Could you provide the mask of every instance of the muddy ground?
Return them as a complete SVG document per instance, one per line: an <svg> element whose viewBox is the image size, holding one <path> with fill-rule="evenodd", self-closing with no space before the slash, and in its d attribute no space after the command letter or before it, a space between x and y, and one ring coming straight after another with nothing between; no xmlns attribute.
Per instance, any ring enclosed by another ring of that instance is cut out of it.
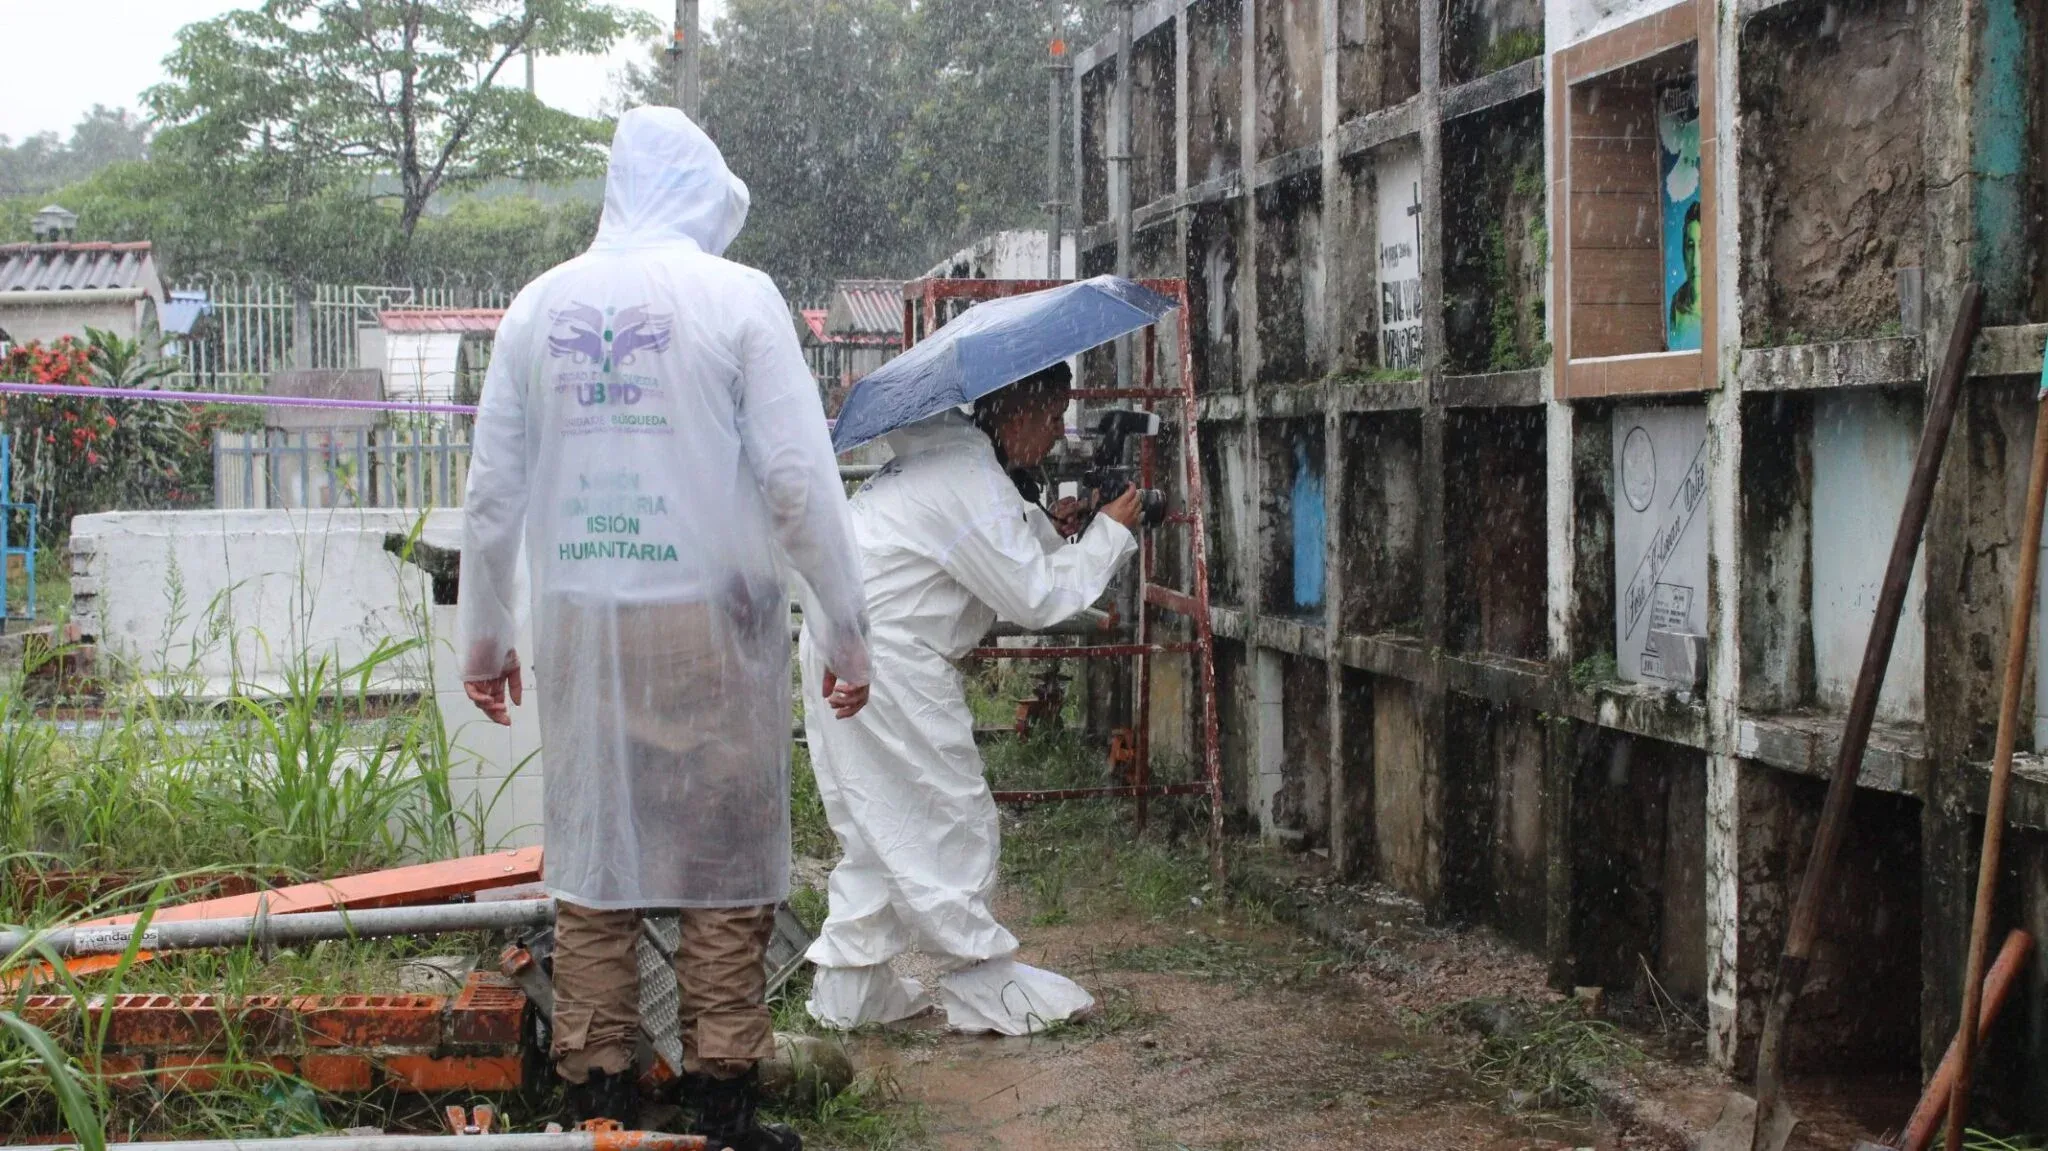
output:
<svg viewBox="0 0 2048 1151"><path fill-rule="evenodd" d="M1361 932L1343 949L1330 946L1254 899L1168 921L1120 912L1092 917L1079 897L1068 923L1034 923L1028 894L1006 889L1002 912L1024 942L1024 959L1071 974L1098 996L1097 1017L1048 1037L1013 1039L949 1035L935 1016L851 1040L856 1063L884 1084L897 1120L886 1140L812 1138L813 1148L914 1147L955 1151L1070 1149L1209 1151L1252 1147L1517 1151L1558 1148L1683 1149L1712 1123L1726 1091L1725 1081L1704 1067L1702 1033L1672 1004L1666 1022L1628 1020L1581 1062L1591 1098L1580 1104L1543 1094L1543 1067L1500 1075L1479 1032L1496 1002L1552 1020L1600 1019L1545 987L1541 963L1489 934L1429 926L1416 905L1382 890L1351 888L1348 915ZM1812 1085L1799 1096L1801 1113L1813 1117L1794 1148L1842 1148L1899 1122L1910 1105L1911 1083ZM1537 1048L1556 1037L1541 1032L1516 1041Z"/></svg>

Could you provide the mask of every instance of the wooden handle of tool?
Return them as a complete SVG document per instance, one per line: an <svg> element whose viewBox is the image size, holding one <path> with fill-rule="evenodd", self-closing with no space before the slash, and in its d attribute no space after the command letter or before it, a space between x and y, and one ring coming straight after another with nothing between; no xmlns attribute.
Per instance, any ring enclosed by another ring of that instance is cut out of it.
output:
<svg viewBox="0 0 2048 1151"><path fill-rule="evenodd" d="M1942 1122L1954 1088L1961 1035L1953 1040L1925 1090L1897 1145L1899 1151L1926 1151ZM2002 1011L2033 949L2033 940L2025 931L2014 930L2008 936L1984 983L1977 1033L1980 1037L1990 1029Z"/></svg>

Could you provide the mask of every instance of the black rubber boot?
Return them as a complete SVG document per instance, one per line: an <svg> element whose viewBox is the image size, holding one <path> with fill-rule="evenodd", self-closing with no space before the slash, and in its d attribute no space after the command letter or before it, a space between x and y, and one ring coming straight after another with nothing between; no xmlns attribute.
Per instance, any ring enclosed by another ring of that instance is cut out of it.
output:
<svg viewBox="0 0 2048 1151"><path fill-rule="evenodd" d="M571 1122L578 1125L594 1119L614 1120L627 1130L637 1130L640 1120L640 1102L637 1082L631 1072L615 1073L592 1069L585 1084L566 1084L565 1103Z"/></svg>
<svg viewBox="0 0 2048 1151"><path fill-rule="evenodd" d="M783 1125L759 1123L757 1112L759 1100L758 1068L751 1068L741 1076L731 1079L706 1078L698 1081L697 1099L699 1119L692 1133L706 1136L711 1151L801 1151L803 1141L794 1131Z"/></svg>

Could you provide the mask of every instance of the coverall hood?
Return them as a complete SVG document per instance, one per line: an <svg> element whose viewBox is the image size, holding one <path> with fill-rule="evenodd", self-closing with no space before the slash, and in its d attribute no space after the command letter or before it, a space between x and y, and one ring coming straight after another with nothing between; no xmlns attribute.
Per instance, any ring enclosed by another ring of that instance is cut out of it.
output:
<svg viewBox="0 0 2048 1151"><path fill-rule="evenodd" d="M746 184L729 170L717 146L687 115L675 108L651 106L630 110L619 118L611 148L603 210L593 250L688 241L710 255L721 256L744 225L751 198Z"/></svg>

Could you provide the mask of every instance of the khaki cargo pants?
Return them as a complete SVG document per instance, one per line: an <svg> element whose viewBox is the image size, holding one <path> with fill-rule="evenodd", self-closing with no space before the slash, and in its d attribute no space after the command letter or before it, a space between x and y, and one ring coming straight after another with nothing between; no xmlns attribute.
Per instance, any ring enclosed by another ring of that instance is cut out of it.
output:
<svg viewBox="0 0 2048 1151"><path fill-rule="evenodd" d="M721 1079L735 1078L775 1052L770 1013L765 1003L765 953L773 931L776 908L760 907L681 910L681 940L676 955L685 1074L704 1074ZM584 1083L593 1069L616 1074L632 1068L639 1020L638 945L640 912L636 910L593 910L558 901L553 976L556 1001L552 1050L559 1074L570 1083Z"/></svg>

